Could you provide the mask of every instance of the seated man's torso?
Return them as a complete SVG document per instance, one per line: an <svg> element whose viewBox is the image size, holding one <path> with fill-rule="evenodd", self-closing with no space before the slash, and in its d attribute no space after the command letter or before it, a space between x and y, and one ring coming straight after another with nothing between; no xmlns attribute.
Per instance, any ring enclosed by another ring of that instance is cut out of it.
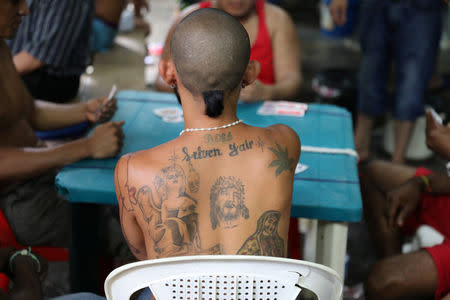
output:
<svg viewBox="0 0 450 300"><path fill-rule="evenodd" d="M147 258L155 258L184 255L209 254L237 254L279 256L286 256L287 238L292 192L293 176L299 153L299 143L286 142L285 126L276 126L269 129L240 125L236 127L217 131L188 133L173 141L152 149L139 152L123 157L116 170L116 191L121 209L122 226L131 248L145 245Z"/></svg>
<svg viewBox="0 0 450 300"><path fill-rule="evenodd" d="M34 102L23 83L13 64L9 48L4 41L0 41L0 64L1 68L0 75L0 147L35 147L39 141L35 134L31 124L31 120L34 109ZM3 188L0 188L1 193Z"/></svg>

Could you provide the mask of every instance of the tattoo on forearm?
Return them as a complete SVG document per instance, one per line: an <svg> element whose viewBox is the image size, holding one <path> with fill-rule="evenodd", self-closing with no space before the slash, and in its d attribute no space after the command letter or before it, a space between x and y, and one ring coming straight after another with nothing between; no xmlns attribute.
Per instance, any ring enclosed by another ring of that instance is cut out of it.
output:
<svg viewBox="0 0 450 300"><path fill-rule="evenodd" d="M289 157L287 147L283 150L279 144L275 142L277 149L270 147L269 150L273 152L275 154L276 158L276 159L271 162L268 168L272 167L276 167L276 170L275 174L277 178L281 173L286 170L294 172L295 168L295 161L294 159Z"/></svg>
<svg viewBox="0 0 450 300"><path fill-rule="evenodd" d="M283 257L285 253L284 241L278 233L278 226L281 215L279 211L269 210L262 214L259 220L258 218L256 231L247 239L238 251L237 254L242 255L253 255L272 256Z"/></svg>
<svg viewBox="0 0 450 300"><path fill-rule="evenodd" d="M249 211L244 202L245 200L245 188L241 181L237 178L232 176L224 177L226 176L220 176L211 188L210 195L210 217L212 228L215 229L219 226L223 226L226 228L233 228L238 226L240 216L241 218L248 219L249 217Z"/></svg>

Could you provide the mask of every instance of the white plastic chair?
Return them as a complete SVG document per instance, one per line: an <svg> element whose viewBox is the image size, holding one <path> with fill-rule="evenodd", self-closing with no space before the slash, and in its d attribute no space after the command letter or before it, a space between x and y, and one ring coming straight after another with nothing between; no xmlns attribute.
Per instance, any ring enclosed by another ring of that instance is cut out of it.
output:
<svg viewBox="0 0 450 300"><path fill-rule="evenodd" d="M188 256L149 260L128 264L118 268L111 272L105 282L105 293L108 300L128 300L133 293L148 286L157 300L210 300L214 299L229 300L233 299L252 300L295 300L303 287L315 293L319 300L336 300L340 298L342 293L342 280L334 270L325 266L305 261L283 258L260 256L232 255L204 255L200 256Z"/></svg>

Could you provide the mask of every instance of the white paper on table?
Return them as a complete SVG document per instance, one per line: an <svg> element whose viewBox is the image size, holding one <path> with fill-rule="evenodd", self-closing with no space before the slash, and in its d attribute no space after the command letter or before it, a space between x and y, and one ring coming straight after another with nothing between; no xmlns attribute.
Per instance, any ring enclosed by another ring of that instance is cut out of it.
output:
<svg viewBox="0 0 450 300"><path fill-rule="evenodd" d="M309 168L308 166L300 163L298 163L295 170L295 174L297 174L301 173L305 171Z"/></svg>

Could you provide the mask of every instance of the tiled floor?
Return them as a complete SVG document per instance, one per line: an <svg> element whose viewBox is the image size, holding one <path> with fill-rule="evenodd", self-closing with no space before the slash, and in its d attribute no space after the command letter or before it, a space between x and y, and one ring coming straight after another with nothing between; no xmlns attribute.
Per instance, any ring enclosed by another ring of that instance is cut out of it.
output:
<svg viewBox="0 0 450 300"><path fill-rule="evenodd" d="M142 32L121 33L117 38L115 46L110 52L98 54L94 57L93 73L89 75L83 75L80 99L85 100L93 97L106 95L113 84L117 84L120 89L134 89L139 90L148 89L145 84L144 77L145 68L144 59L147 43L159 43L163 42L171 20L177 5L175 0L150 0L151 8L150 13L147 17L152 27L151 37L145 38ZM320 32L319 25L318 0L286 0L281 2L287 7L294 18L302 44L302 68L305 80L304 86L299 101L312 102L316 100L316 96L311 88L311 79L320 71L327 68L344 68L357 70L360 57L357 39L332 39L323 37ZM373 260L373 255L367 233L363 224L351 224L348 239L348 251L350 258L348 269L347 283L353 285L363 280L368 269ZM388 158L383 149L383 126L373 131L373 152L377 158ZM440 57L439 69L442 73L450 69L450 59L449 50L444 50ZM442 164L440 159L433 157L425 161L411 162L413 164L423 164L434 169L440 169ZM445 98L445 93L438 96ZM55 267L63 270L64 267ZM56 270L56 274L62 271Z"/></svg>

